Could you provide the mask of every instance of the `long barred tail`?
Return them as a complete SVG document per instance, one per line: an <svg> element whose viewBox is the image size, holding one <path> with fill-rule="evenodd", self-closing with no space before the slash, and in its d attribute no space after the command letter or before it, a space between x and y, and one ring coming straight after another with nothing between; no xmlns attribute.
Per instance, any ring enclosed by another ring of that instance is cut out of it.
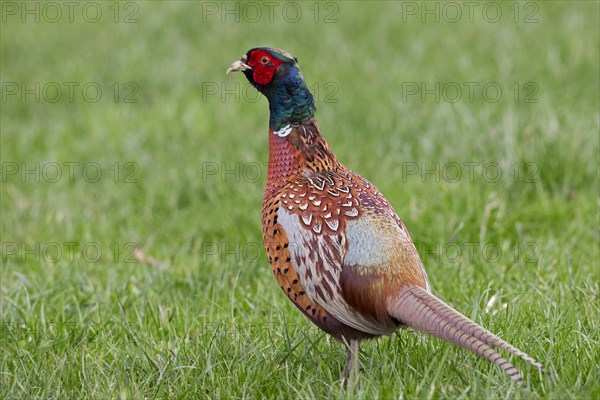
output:
<svg viewBox="0 0 600 400"><path fill-rule="evenodd" d="M398 297L389 300L387 306L389 314L402 323L415 329L432 335L455 344L481 356L499 366L511 379L519 384L522 384L522 377L518 370L490 346L505 350L529 362L540 370L544 370L543 366L530 356L506 342L469 319L455 310L433 295L418 286L411 286L402 290Z"/></svg>

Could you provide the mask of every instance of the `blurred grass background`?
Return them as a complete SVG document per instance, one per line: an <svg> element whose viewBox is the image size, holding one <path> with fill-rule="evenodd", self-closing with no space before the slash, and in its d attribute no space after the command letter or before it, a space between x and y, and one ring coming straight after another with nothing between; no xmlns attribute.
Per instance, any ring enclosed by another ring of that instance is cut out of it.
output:
<svg viewBox="0 0 600 400"><path fill-rule="evenodd" d="M253 46L275 46L298 56L308 86L314 89L321 129L340 160L378 186L407 225L425 263L435 293L472 318L544 363L557 377L551 382L535 373L526 373L530 393L539 398L596 398L600 397L599 310L599 57L600 35L598 2L457 2L460 17L443 2L396 2L232 2L76 2L72 13L60 2L61 17L45 2L3 2L1 33L1 233L2 237L0 398L156 398L329 397L508 398L525 396L496 368L453 346L406 331L363 346L362 362L366 368L357 387L344 391L339 380L345 351L308 323L279 291L263 253L260 220L267 156L268 107L241 75L225 76L226 67ZM470 179L468 165L492 164L503 173L496 181L476 166ZM503 90L497 101L489 101L480 90L490 82ZM436 82L448 92L408 94L409 88L435 89ZM444 179L442 172L459 165L460 179ZM451 101L453 83L464 89L456 102ZM476 85L472 102L465 84ZM97 86L103 93L92 103ZM484 249L501 250L492 257ZM67 85L75 85L70 99Z"/></svg>

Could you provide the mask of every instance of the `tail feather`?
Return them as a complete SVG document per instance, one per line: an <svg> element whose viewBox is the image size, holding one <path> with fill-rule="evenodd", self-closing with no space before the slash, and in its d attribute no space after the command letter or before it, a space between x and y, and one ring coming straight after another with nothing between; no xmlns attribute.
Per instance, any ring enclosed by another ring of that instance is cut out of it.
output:
<svg viewBox="0 0 600 400"><path fill-rule="evenodd" d="M390 315L404 324L416 329L453 343L475 353L497 365L517 383L522 383L522 378L519 372L514 366L490 346L493 346L505 350L522 358L541 370L545 369L542 365L530 356L501 339L461 314L430 293L417 286L411 286L402 290L399 296L388 301L387 308Z"/></svg>

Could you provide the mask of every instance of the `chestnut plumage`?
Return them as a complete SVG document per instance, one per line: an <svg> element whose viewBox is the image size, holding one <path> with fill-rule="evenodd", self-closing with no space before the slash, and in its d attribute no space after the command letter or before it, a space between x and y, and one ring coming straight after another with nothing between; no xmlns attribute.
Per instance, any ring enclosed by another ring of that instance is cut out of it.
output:
<svg viewBox="0 0 600 400"><path fill-rule="evenodd" d="M458 345L495 363L516 382L523 381L520 372L494 348L516 355L543 370L542 365L526 354L507 343L459 313L432 294L425 270L407 229L383 195L370 182L349 170L338 161L321 134L316 120L313 98L305 83L295 58L285 51L272 48L253 48L231 65L228 71L242 71L248 79L270 102L268 174L263 202L263 236L266 252L277 281L283 291L302 313L320 328L348 346L348 361L343 373L344 377L357 373L357 356L359 341L392 333L402 327L411 327Z"/></svg>

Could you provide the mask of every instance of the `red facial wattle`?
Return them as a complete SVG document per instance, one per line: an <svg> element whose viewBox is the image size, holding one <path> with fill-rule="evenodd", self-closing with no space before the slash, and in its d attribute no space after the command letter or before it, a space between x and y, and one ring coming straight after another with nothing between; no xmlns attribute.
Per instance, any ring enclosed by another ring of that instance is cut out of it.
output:
<svg viewBox="0 0 600 400"><path fill-rule="evenodd" d="M251 53L247 64L251 66L253 70L253 78L255 82L261 85L269 84L272 80L275 72L282 62L266 51L262 50L256 50Z"/></svg>

